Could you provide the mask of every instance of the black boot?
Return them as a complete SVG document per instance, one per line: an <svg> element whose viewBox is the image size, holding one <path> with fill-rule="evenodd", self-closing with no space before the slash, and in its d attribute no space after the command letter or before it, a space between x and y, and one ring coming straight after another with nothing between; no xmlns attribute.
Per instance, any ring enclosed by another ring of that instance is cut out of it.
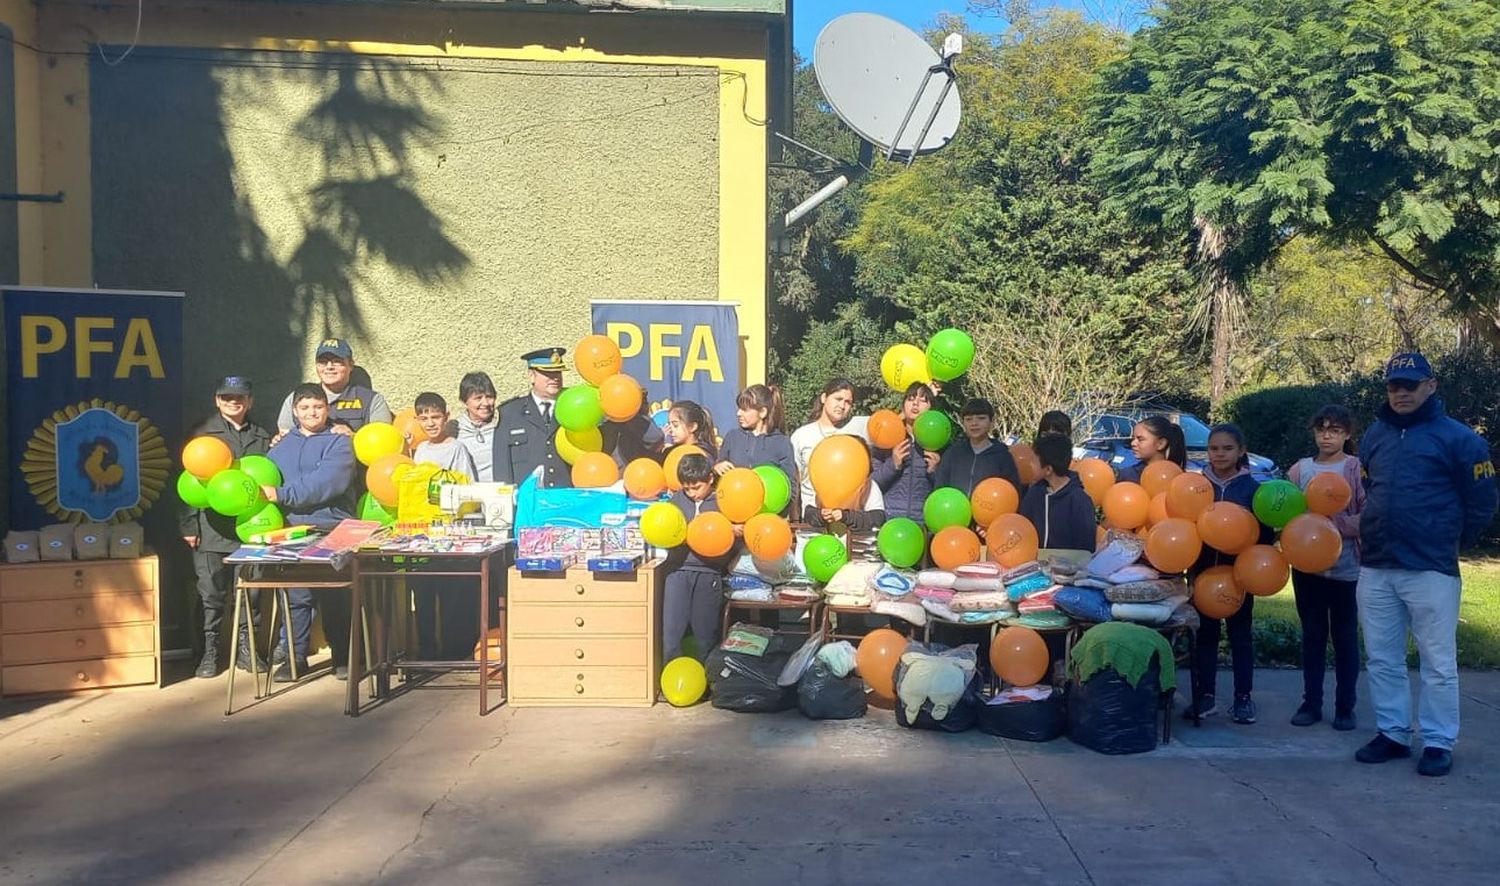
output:
<svg viewBox="0 0 1500 886"><path fill-rule="evenodd" d="M204 651L203 656L195 672L195 677L203 679L212 679L220 673L219 662L218 635L214 632L206 632L204 636Z"/></svg>
<svg viewBox="0 0 1500 886"><path fill-rule="evenodd" d="M269 670L265 660L252 655L249 641L248 632L242 629L237 646L235 666L241 670L248 672L252 672L252 659L255 663L255 671L264 672Z"/></svg>

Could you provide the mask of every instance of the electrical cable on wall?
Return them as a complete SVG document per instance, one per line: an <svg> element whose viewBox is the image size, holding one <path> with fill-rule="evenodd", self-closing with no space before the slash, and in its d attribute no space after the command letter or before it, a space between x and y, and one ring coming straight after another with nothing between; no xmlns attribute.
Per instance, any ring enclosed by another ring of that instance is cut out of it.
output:
<svg viewBox="0 0 1500 886"><path fill-rule="evenodd" d="M137 0L137 12L134 35L130 44L118 58L111 60L105 54L103 44L96 44L101 61L106 65L112 67L117 66L129 57L138 44L142 25L144 0Z"/></svg>

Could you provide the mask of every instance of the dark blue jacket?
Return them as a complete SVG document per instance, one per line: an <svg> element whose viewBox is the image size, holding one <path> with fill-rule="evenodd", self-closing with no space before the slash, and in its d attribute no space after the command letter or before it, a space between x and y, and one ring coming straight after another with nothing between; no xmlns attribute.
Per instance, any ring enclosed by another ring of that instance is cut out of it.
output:
<svg viewBox="0 0 1500 886"><path fill-rule="evenodd" d="M1032 484L1026 491L1018 511L1036 527L1042 548L1094 551L1097 529L1094 505L1076 474L1069 471L1070 482L1054 492L1043 479Z"/></svg>
<svg viewBox="0 0 1500 886"><path fill-rule="evenodd" d="M351 436L334 433L327 428L308 437L299 428L291 431L269 451L268 456L282 472L283 484L277 488L278 503L289 524L312 525L327 529L352 516L356 508L354 486L357 477Z"/></svg>
<svg viewBox="0 0 1500 886"><path fill-rule="evenodd" d="M719 461L727 461L738 467L752 468L766 464L774 465L784 471L794 489L799 481L793 450L788 437L782 432L773 430L763 435L756 435L739 427L734 427L724 435L718 457Z"/></svg>
<svg viewBox="0 0 1500 886"><path fill-rule="evenodd" d="M1241 472L1226 482L1221 482L1209 468L1202 473L1210 480L1215 502L1224 501L1240 505L1253 514L1253 502L1255 494L1261 484L1247 471ZM1233 565L1236 556L1223 553L1204 544L1199 560L1192 570L1194 575L1210 567L1220 565ZM1275 539L1274 530L1258 522L1259 531L1258 544L1272 544Z"/></svg>
<svg viewBox="0 0 1500 886"><path fill-rule="evenodd" d="M924 449L911 439L910 453L906 461L898 467L895 463L892 449L874 449L871 479L880 487L884 500L886 518L906 517L914 520L920 524L924 523L923 510L927 498L935 487L933 478L936 472L928 473Z"/></svg>
<svg viewBox="0 0 1500 886"><path fill-rule="evenodd" d="M670 550L663 568L669 571L684 570L725 575L739 554L740 543L738 539L727 554L717 558L705 558L692 551L686 543ZM671 503L678 508L689 522L699 513L720 511L716 498L712 496L700 503L692 501L683 491L679 490L671 496Z"/></svg>
<svg viewBox="0 0 1500 886"><path fill-rule="evenodd" d="M980 482L991 477L1002 477L1018 490L1022 489L1018 468L1007 446L998 441L993 441L989 448L976 454L967 438L960 437L946 448L933 479L933 487L954 487L969 496Z"/></svg>
<svg viewBox="0 0 1500 886"><path fill-rule="evenodd" d="M1458 576L1458 549L1476 544L1497 511L1497 490L1488 444L1470 428L1447 416L1441 400L1431 396L1418 410L1406 416L1398 415L1385 404L1360 444L1359 458L1365 469L1367 497L1360 524L1362 564L1369 567L1438 572Z"/></svg>

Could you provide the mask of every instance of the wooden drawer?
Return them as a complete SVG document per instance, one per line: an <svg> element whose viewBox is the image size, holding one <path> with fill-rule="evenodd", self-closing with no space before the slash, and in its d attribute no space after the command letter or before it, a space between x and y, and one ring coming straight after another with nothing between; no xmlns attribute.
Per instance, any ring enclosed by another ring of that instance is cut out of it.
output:
<svg viewBox="0 0 1500 886"><path fill-rule="evenodd" d="M529 638L515 640L510 651L511 667L552 666L643 666L650 663L652 654L643 637L580 637L575 639Z"/></svg>
<svg viewBox="0 0 1500 886"><path fill-rule="evenodd" d="M6 666L48 662L72 661L135 654L154 654L156 650L156 628L149 623L114 626L106 628L91 628L69 631L55 631L7 635L0 647L0 662Z"/></svg>
<svg viewBox="0 0 1500 886"><path fill-rule="evenodd" d="M574 570L563 576L538 575L513 573L509 576L508 599L513 602L544 602L567 603L573 602L646 603L652 590L649 573L625 574L593 574Z"/></svg>
<svg viewBox="0 0 1500 886"><path fill-rule="evenodd" d="M7 634L74 629L132 622L153 622L155 614L155 594L148 592L124 594L106 594L68 599L7 602L0 604L0 628Z"/></svg>
<svg viewBox="0 0 1500 886"><path fill-rule="evenodd" d="M509 633L514 637L551 636L643 635L647 634L650 609L644 605L614 605L520 604L512 602L508 604Z"/></svg>
<svg viewBox="0 0 1500 886"><path fill-rule="evenodd" d="M97 594L155 591L156 560L151 558L142 560L74 562L28 565L0 570L0 598L7 601L89 596Z"/></svg>
<svg viewBox="0 0 1500 886"><path fill-rule="evenodd" d="M116 657L77 662L67 662L14 666L6 666L0 674L1 686L5 695L73 691L105 687L157 683L157 659L151 655Z"/></svg>
<svg viewBox="0 0 1500 886"><path fill-rule="evenodd" d="M519 700L530 698L556 703L587 704L594 702L650 704L654 699L650 667L521 667L513 664L509 672L512 699Z"/></svg>

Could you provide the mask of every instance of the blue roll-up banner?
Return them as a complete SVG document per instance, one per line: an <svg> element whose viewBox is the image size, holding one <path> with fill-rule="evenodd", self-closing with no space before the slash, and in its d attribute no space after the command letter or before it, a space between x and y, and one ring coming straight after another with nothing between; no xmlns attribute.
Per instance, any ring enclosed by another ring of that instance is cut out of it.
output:
<svg viewBox="0 0 1500 886"><path fill-rule="evenodd" d="M169 490L173 457L181 442L183 329L182 294L79 289L4 287L1 291L7 352L7 429L10 459L8 525L21 530L61 522L121 522L140 519L162 499L175 503L175 491Z"/></svg>
<svg viewBox="0 0 1500 886"><path fill-rule="evenodd" d="M645 389L654 422L664 427L670 405L679 400L691 400L708 409L719 435L737 425L736 400L742 385L738 320L734 303L699 301L601 301L591 301L593 332L610 337L620 346L624 359L623 372L635 378Z"/></svg>

